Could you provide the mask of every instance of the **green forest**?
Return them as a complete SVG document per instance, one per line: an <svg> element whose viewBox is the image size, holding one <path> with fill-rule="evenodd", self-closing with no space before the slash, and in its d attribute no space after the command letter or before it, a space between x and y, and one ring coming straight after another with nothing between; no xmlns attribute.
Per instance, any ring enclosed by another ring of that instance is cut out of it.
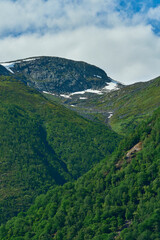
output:
<svg viewBox="0 0 160 240"><path fill-rule="evenodd" d="M115 133L105 126L93 123L80 117L75 113L68 110L63 106L51 103L40 93L28 87L23 83L11 77L5 77L1 76L0 81L0 172L0 219L1 223L14 216L19 212L28 208L36 197L41 193L45 193L49 188L53 188L58 185L62 185L68 181L72 181L86 172L107 155L109 156L115 149L121 138Z"/></svg>
<svg viewBox="0 0 160 240"><path fill-rule="evenodd" d="M136 125L128 120L129 130L120 135L104 124L92 122L80 116L76 113L55 102L51 102L40 93L28 87L20 81L11 77L1 76L0 81L0 196L0 240L7 240L98 240L160 240L160 110L159 103L153 105L149 114L142 114ZM135 100L134 112L140 108ZM141 89L141 93L143 97L147 90ZM118 119L118 114L114 120Z"/></svg>

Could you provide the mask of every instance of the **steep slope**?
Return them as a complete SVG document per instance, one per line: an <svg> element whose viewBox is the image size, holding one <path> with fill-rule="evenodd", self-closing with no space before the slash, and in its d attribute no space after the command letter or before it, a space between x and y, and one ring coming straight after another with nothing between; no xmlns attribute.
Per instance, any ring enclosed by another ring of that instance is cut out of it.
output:
<svg viewBox="0 0 160 240"><path fill-rule="evenodd" d="M22 213L8 222L6 225L1 226L0 233L1 240L24 239L44 239L69 240L73 239L78 240L90 240L111 240L115 239L120 240L137 240L144 239L151 240L160 239L160 181L159 183L160 170L160 107L151 118L144 122L122 141L110 160L104 160L93 169L73 183L68 183L49 192L45 195L42 195L37 198L33 206L29 209L27 213Z"/></svg>
<svg viewBox="0 0 160 240"><path fill-rule="evenodd" d="M11 74L10 73L4 66L0 65L0 77L2 75L6 76L10 76Z"/></svg>
<svg viewBox="0 0 160 240"><path fill-rule="evenodd" d="M119 140L118 135L101 125L93 123L79 116L75 113L58 104L49 102L45 97L35 90L28 87L25 84L10 76L0 76L0 134L1 136L0 143L0 212L1 222L6 220L20 211L27 208L38 194L46 192L51 187L64 184L68 180L76 179L87 171L107 154L109 155L115 148Z"/></svg>
<svg viewBox="0 0 160 240"><path fill-rule="evenodd" d="M105 87L107 83L111 82L111 80L103 70L95 66L82 62L75 61L62 58L54 57L36 57L34 58L24 59L6 63L1 63L17 76L20 76L23 80L27 82L28 85L33 87L40 91L44 91L59 94L66 93L70 93L78 91L81 91L92 88L93 89L97 89Z"/></svg>
<svg viewBox="0 0 160 240"><path fill-rule="evenodd" d="M72 99L69 103L67 99L65 102L66 106L69 104L74 107L71 108L84 116L92 119L95 121L100 121L105 123L109 123L113 129L117 132L121 134L126 134L142 120L152 114L154 110L160 106L160 77L155 79L147 82L139 83L134 84L126 86L118 90L113 91L99 95L90 96L89 98L85 99Z"/></svg>
<svg viewBox="0 0 160 240"><path fill-rule="evenodd" d="M113 129L120 133L123 133L127 128L129 131L130 127L129 126L135 127L142 119L144 119L149 116L152 115L153 111L159 107L160 105L160 77L157 78L148 82L143 83L139 83L125 87L122 91L117 92L116 101L114 101L113 109L113 116L111 119L110 123ZM115 98L113 92L113 98Z"/></svg>
<svg viewBox="0 0 160 240"><path fill-rule="evenodd" d="M22 84L14 80L10 77L0 77L0 134L1 138L0 139L0 222L2 222L10 217L15 215L20 210L25 209L30 205L35 197L39 194L46 191L49 187L64 183L64 182L71 177L66 172L66 167L57 157L54 151L49 144L47 140L46 132L42 125L42 120L37 115L33 113L35 100L44 100L34 92L30 91Z"/></svg>
<svg viewBox="0 0 160 240"><path fill-rule="evenodd" d="M128 86L124 86L108 77L104 71L95 66L83 62L79 62L62 58L52 57L34 57L36 58L31 58L8 62L3 64L6 68L6 74L12 74L16 78L37 89L45 94L47 98L56 100L64 104L68 107L86 117L94 121L109 123L114 130L121 134L129 131L132 126L136 126L139 121L148 116L159 106L160 101L160 97L159 93L160 89L160 78L155 79L144 83L138 83ZM115 91L109 91L112 87ZM118 91L116 87L120 88Z"/></svg>

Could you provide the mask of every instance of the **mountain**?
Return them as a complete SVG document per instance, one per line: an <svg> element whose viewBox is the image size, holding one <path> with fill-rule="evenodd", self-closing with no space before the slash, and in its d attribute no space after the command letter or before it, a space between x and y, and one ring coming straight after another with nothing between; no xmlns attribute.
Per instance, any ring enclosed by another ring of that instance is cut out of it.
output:
<svg viewBox="0 0 160 240"><path fill-rule="evenodd" d="M61 105L49 101L39 92L25 85L23 82L16 79L12 76L0 76L0 143L0 223L15 215L19 212L28 208L38 194L45 193L49 188L53 188L58 185L62 185L66 182L76 179L88 171L92 167L107 155L111 154L117 145L120 139L118 135L105 126L91 122L79 116L74 112L65 108Z"/></svg>
<svg viewBox="0 0 160 240"><path fill-rule="evenodd" d="M13 74L20 77L20 79L27 83L30 86L42 92L43 91L52 93L57 94L62 94L71 93L88 89L100 89L104 87L112 81L103 70L95 66L82 62L75 61L62 58L54 57L34 57L36 58L31 58L19 60L4 63L0 63L4 66Z"/></svg>
<svg viewBox="0 0 160 240"><path fill-rule="evenodd" d="M90 95L83 95L83 98L78 96L73 96L69 99L63 100L63 104L69 107L73 110L76 111L83 116L98 122L102 122L111 126L113 130L123 135L128 133L132 129L137 126L138 123L149 116L151 116L155 109L157 109L160 105L160 77L146 82L141 82L130 85L124 86L122 88L109 92L105 92L101 95L94 94Z"/></svg>
<svg viewBox="0 0 160 240"><path fill-rule="evenodd" d="M93 73L97 67L84 63L59 58L43 57L37 57L5 63L0 68L0 198L0 240L26 240L33 239L52 240L90 240L160 240L160 183L159 179L160 171L160 77L144 83L138 83L127 86L123 86L109 78L107 83L107 75L100 75L101 69ZM59 80L61 89L54 83ZM83 75L84 65L87 70ZM81 85L79 81L84 77ZM93 85L88 85L90 80Z"/></svg>
<svg viewBox="0 0 160 240"><path fill-rule="evenodd" d="M67 183L63 186L47 192L47 194L39 196L29 210L25 213L21 213L16 217L8 221L6 225L2 225L0 229L0 237L2 240L21 239L42 239L69 240L73 239L78 240L86 239L99 240L141 240L156 240L160 239L160 179L159 181L160 168L160 107L153 115L140 125L120 143L118 148L109 160L104 160L75 182Z"/></svg>
<svg viewBox="0 0 160 240"><path fill-rule="evenodd" d="M1 75L4 76L10 76L11 74L10 73L4 66L0 65L0 77Z"/></svg>

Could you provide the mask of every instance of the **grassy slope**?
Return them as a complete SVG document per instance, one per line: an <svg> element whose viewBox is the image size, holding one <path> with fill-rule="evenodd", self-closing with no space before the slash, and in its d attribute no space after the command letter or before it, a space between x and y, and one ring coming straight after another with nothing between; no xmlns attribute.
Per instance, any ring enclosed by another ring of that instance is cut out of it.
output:
<svg viewBox="0 0 160 240"><path fill-rule="evenodd" d="M124 89L124 94L122 91L122 93L117 99L116 103L114 107L116 109L113 117L111 120L111 124L112 128L118 132L123 133L127 128L129 129L131 125L134 126L143 119L152 114L154 110L160 106L160 77L154 80L153 80L148 83L142 83L133 85ZM129 93L125 92L129 90Z"/></svg>
<svg viewBox="0 0 160 240"><path fill-rule="evenodd" d="M106 155L113 151L119 140L119 136L103 126L94 124L61 106L55 103L51 103L44 97L36 91L27 87L21 82L10 77L0 76L0 134L1 136L0 143L0 212L1 222L11 217L21 210L26 209L37 195L46 191L51 187L54 187L67 181L80 176L92 167L96 163L102 159Z"/></svg>
<svg viewBox="0 0 160 240"><path fill-rule="evenodd" d="M84 114L90 116L94 119L102 122L106 121L107 116L106 112L112 112L114 113L113 117L109 121L110 126L111 124L112 129L119 133L124 135L126 133L131 129L136 126L139 122L147 117L152 114L155 109L160 106L160 77L155 79L148 82L142 83L138 83L131 85L125 87L119 90L108 93L101 96L95 96L86 101L82 100L74 103L79 103L75 106L77 106L77 111L83 115Z"/></svg>
<svg viewBox="0 0 160 240"><path fill-rule="evenodd" d="M31 239L35 240L39 239L72 240L70 239L81 240L112 240L116 238L118 240L156 240L160 239L160 167L160 109L155 112L154 116L149 118L138 127L121 142L118 148L114 153L109 162L105 160L99 164L83 176L73 183L68 183L49 192L45 195L42 195L37 198L33 206L29 209L27 213L22 213L17 217L9 221L5 226L3 225L0 230L0 236L2 240L23 239L27 240ZM129 159L126 157L127 151L140 141L142 142L142 150L132 154Z"/></svg>

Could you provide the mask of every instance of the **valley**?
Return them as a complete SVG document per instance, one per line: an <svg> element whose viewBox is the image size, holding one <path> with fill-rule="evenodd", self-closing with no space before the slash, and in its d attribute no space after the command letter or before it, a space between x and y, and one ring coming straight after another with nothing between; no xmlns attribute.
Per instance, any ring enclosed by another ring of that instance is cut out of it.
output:
<svg viewBox="0 0 160 240"><path fill-rule="evenodd" d="M112 79L101 69L87 63L53 57L30 57L32 58L18 60L0 64L0 203L0 240L7 240L90 240L160 240L160 124L160 77L146 82L141 82L130 85L124 85Z"/></svg>

